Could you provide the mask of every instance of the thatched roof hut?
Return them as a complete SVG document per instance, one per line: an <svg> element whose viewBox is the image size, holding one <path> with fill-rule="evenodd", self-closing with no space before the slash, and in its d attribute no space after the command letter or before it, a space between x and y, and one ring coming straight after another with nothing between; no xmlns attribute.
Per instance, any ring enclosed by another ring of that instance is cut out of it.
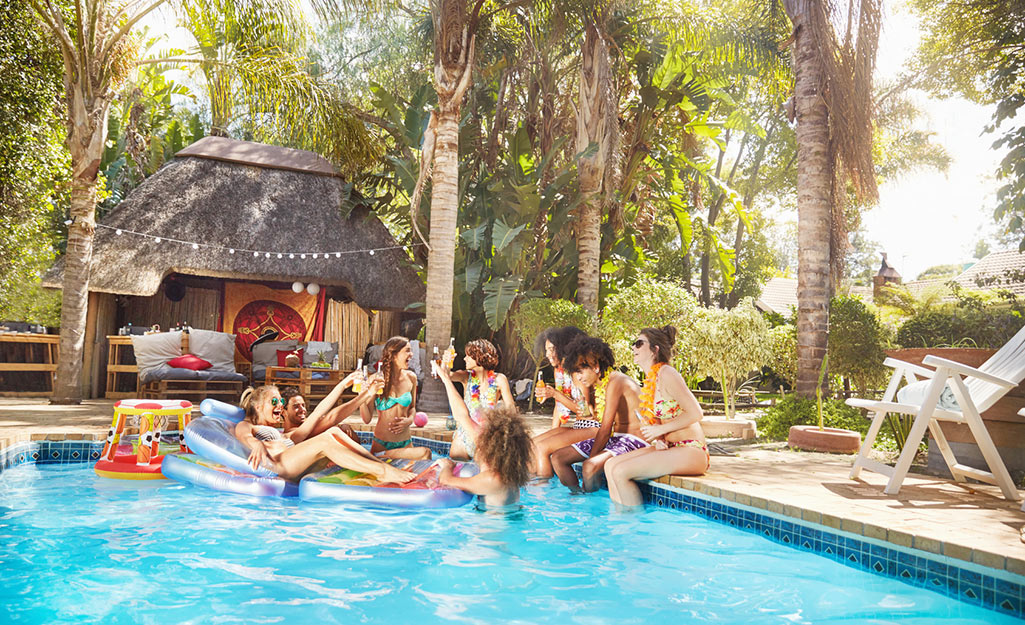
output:
<svg viewBox="0 0 1025 625"><path fill-rule="evenodd" d="M341 288L363 308L400 311L424 299L424 285L384 225L367 208L357 207L344 220L340 213L346 185L328 161L310 152L209 136L186 148L138 187L100 222L95 238L90 291L147 297L157 293L165 277L172 274L240 280L313 283ZM59 262L44 278L45 285L59 288L64 266Z"/></svg>

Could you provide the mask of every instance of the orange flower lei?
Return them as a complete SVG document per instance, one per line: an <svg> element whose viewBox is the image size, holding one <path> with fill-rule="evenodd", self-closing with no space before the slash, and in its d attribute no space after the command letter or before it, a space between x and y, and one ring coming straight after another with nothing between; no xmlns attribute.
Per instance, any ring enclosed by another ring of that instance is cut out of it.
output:
<svg viewBox="0 0 1025 625"><path fill-rule="evenodd" d="M646 425L654 425L658 423L654 410L654 404L657 381L658 374L664 363L655 363L651 370L646 375L640 395L640 402L639 411L641 419Z"/></svg>

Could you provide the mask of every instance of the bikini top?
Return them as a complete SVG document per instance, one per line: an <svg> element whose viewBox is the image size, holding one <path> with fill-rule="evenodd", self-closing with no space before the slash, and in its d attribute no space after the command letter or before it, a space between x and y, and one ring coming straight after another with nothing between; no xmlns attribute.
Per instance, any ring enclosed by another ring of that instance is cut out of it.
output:
<svg viewBox="0 0 1025 625"><path fill-rule="evenodd" d="M280 441L288 447L294 446L294 442L289 438L284 436L281 431L274 427L263 425L252 425L252 433L255 439L262 441Z"/></svg>
<svg viewBox="0 0 1025 625"><path fill-rule="evenodd" d="M412 402L412 397L411 392L407 392L397 397L391 396L385 398L383 397L375 399L375 406L378 411L384 411L389 409L396 405L399 405L405 407L409 407Z"/></svg>

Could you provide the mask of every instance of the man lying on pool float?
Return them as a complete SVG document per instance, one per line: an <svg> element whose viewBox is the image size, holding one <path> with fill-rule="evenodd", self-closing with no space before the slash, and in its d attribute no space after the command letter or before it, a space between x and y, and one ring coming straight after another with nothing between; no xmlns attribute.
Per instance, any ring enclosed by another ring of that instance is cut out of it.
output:
<svg viewBox="0 0 1025 625"><path fill-rule="evenodd" d="M267 385L248 390L242 397L241 405L247 416L235 426L235 435L250 451L248 462L254 468L263 465L287 480L295 480L326 459L341 467L373 475L383 482L405 483L413 478L414 474L384 463L335 426L330 426L324 432L315 433L315 426L321 421L308 419L304 424L286 435L276 428L283 423L284 402L276 386ZM369 389L352 401L368 401L382 382L376 378L367 385Z"/></svg>
<svg viewBox="0 0 1025 625"><path fill-rule="evenodd" d="M307 407L305 398L296 386L283 386L279 388L285 407L283 413L283 433L287 435L301 427L308 420L314 422L313 435L319 434L333 426L337 426L354 441L359 441L358 436L351 426L341 422L358 411L360 402L358 397L337 406L336 405L344 390L352 385L358 375L355 371L338 383L334 389L317 405L312 414L307 415Z"/></svg>

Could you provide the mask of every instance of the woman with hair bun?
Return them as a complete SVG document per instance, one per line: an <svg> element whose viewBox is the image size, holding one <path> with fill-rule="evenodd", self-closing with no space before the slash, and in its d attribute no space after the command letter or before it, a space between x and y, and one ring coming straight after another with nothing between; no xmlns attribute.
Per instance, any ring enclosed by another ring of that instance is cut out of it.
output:
<svg viewBox="0 0 1025 625"><path fill-rule="evenodd" d="M500 357L497 347L486 339L475 339L464 346L465 371L453 371L449 377L453 381L462 383L464 390L463 399L475 430L479 428L487 411L502 406L507 410L515 412L515 404L507 377L496 371L500 361ZM453 438L449 456L459 460L468 460L473 458L475 453L475 436L460 424Z"/></svg>
<svg viewBox="0 0 1025 625"><path fill-rule="evenodd" d="M687 386L680 373L668 363L672 359L677 331L672 325L659 328L644 328L632 345L634 362L647 373L640 396L640 408L638 416L642 424L641 435L651 445L611 459L604 466L611 499L617 503L630 506L642 505L643 501L636 479L655 478L667 475L702 475L709 469L710 457L700 422L703 416L700 405Z"/></svg>

